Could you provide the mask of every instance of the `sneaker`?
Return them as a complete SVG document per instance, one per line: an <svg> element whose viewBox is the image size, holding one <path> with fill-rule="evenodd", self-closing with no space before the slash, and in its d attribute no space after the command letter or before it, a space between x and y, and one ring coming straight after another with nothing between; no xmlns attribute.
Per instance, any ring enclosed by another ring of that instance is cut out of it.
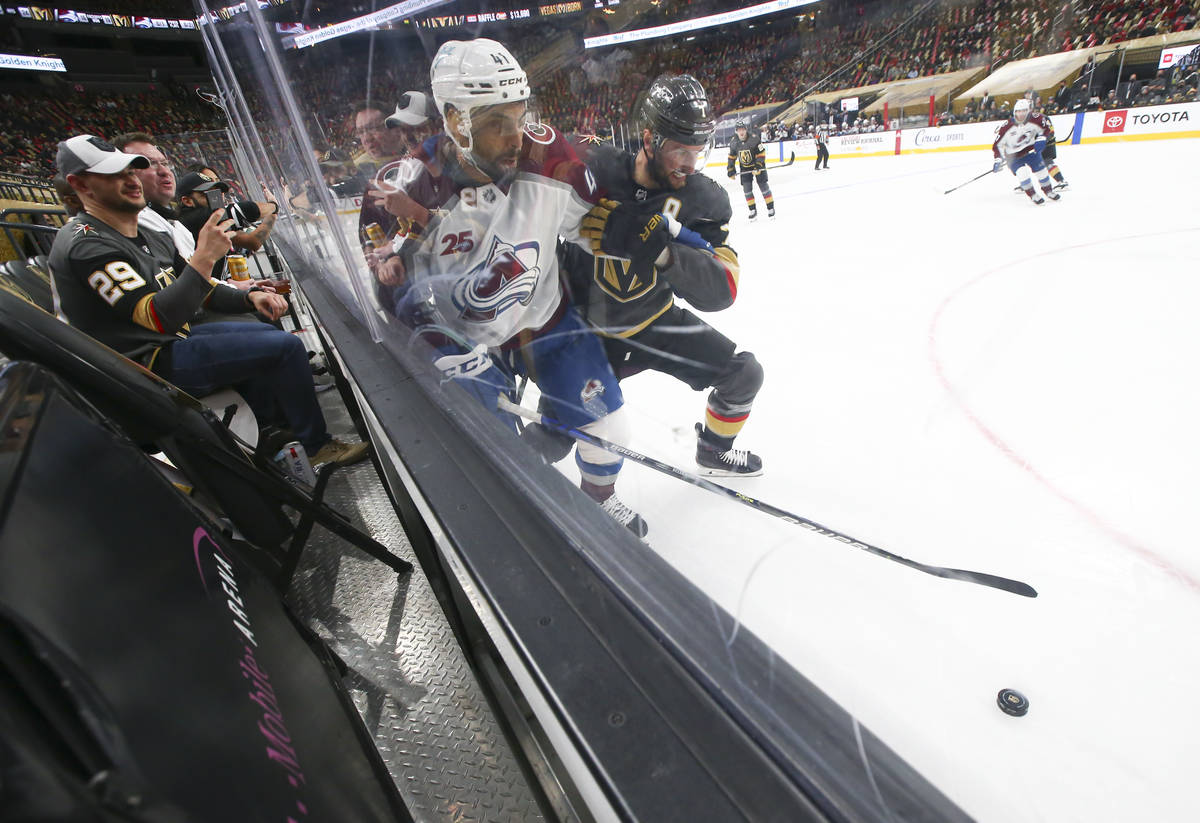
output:
<svg viewBox="0 0 1200 823"><path fill-rule="evenodd" d="M644 519L620 500L614 492L600 504L602 510L619 523L627 528L640 538L644 538L648 532L648 527Z"/></svg>
<svg viewBox="0 0 1200 823"><path fill-rule="evenodd" d="M724 476L751 477L763 475L762 459L749 450L732 449L723 450L706 442L699 436L704 428L698 423L696 429L698 436L696 458L696 462L700 468L699 474L709 476Z"/></svg>
<svg viewBox="0 0 1200 823"><path fill-rule="evenodd" d="M342 465L349 465L359 462L367 456L370 447L368 443L349 443L333 438L318 450L310 459L311 464L315 466L330 462Z"/></svg>

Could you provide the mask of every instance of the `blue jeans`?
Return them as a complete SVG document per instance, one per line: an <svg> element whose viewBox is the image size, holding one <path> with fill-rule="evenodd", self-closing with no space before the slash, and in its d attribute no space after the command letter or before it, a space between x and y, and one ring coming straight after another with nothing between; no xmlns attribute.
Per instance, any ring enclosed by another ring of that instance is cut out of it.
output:
<svg viewBox="0 0 1200 823"><path fill-rule="evenodd" d="M298 337L263 323L217 322L192 327L190 337L171 344L171 363L162 376L191 395L202 396L232 385L246 400L262 425L281 415L310 456L331 439L315 393L305 346Z"/></svg>

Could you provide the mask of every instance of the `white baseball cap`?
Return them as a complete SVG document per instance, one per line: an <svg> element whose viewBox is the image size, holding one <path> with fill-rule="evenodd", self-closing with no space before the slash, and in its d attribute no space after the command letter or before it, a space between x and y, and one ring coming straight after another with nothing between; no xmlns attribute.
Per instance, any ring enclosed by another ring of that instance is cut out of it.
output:
<svg viewBox="0 0 1200 823"><path fill-rule="evenodd" d="M401 127L414 127L422 125L430 121L430 102L428 96L419 91L408 91L401 95L395 111L385 119L385 125L390 128Z"/></svg>
<svg viewBox="0 0 1200 823"><path fill-rule="evenodd" d="M101 174L116 174L131 165L136 168L148 168L150 164L148 159L141 155L124 153L99 137L85 134L76 136L57 144L56 166L62 177L85 172Z"/></svg>

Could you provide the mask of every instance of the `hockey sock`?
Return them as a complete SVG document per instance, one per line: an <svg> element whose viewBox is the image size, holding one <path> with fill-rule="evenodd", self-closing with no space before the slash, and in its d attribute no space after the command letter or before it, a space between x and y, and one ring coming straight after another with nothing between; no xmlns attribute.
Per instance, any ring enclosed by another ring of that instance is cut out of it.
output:
<svg viewBox="0 0 1200 823"><path fill-rule="evenodd" d="M611 497L615 490L615 483L606 483L602 484L594 483L586 479L581 479L580 486L584 493L597 502L601 503Z"/></svg>
<svg viewBox="0 0 1200 823"><path fill-rule="evenodd" d="M1046 168L1050 176L1056 181L1060 183L1064 182L1063 176L1059 168L1056 163L1052 163Z"/></svg>
<svg viewBox="0 0 1200 823"><path fill-rule="evenodd" d="M766 205L768 212L774 212L774 208L773 197L769 189L764 191L764 201Z"/></svg>
<svg viewBox="0 0 1200 823"><path fill-rule="evenodd" d="M601 502L611 496L623 460L620 456L598 446L580 442L576 449L576 462L581 474L581 488L595 500ZM580 427L581 431L615 442L629 442L629 425L622 407L611 413Z"/></svg>
<svg viewBox="0 0 1200 823"><path fill-rule="evenodd" d="M699 438L705 443L721 451L730 449L737 435L743 427L749 415L749 409L739 412L717 411L711 404L706 408L705 419L705 424Z"/></svg>

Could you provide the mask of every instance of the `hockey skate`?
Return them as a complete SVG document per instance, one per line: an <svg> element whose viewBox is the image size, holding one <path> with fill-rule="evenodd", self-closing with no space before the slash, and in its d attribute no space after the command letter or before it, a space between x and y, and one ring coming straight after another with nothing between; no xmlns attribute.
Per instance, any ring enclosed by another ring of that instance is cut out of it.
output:
<svg viewBox="0 0 1200 823"><path fill-rule="evenodd" d="M749 221L755 221L758 215L756 209L751 209L749 212Z"/></svg>
<svg viewBox="0 0 1200 823"><path fill-rule="evenodd" d="M770 207L768 210L768 218L772 218L772 219L776 217L776 213L774 207Z"/></svg>
<svg viewBox="0 0 1200 823"><path fill-rule="evenodd" d="M1060 182L1054 184L1053 188L1058 191L1064 190L1068 188L1068 183L1065 179Z"/></svg>
<svg viewBox="0 0 1200 823"><path fill-rule="evenodd" d="M1051 200L1056 201L1061 199L1061 195L1052 187L1048 187L1043 189L1044 194L1047 199Z"/></svg>
<svg viewBox="0 0 1200 823"><path fill-rule="evenodd" d="M627 528L639 538L644 538L648 532L648 526L643 518L621 501L614 492L600 504L602 510L619 523Z"/></svg>
<svg viewBox="0 0 1200 823"><path fill-rule="evenodd" d="M763 472L761 459L749 450L732 449L723 450L718 446L706 442L703 436L704 428L702 424L697 423L695 427L698 436L696 458L699 469L698 473L707 476L748 477L760 476Z"/></svg>

